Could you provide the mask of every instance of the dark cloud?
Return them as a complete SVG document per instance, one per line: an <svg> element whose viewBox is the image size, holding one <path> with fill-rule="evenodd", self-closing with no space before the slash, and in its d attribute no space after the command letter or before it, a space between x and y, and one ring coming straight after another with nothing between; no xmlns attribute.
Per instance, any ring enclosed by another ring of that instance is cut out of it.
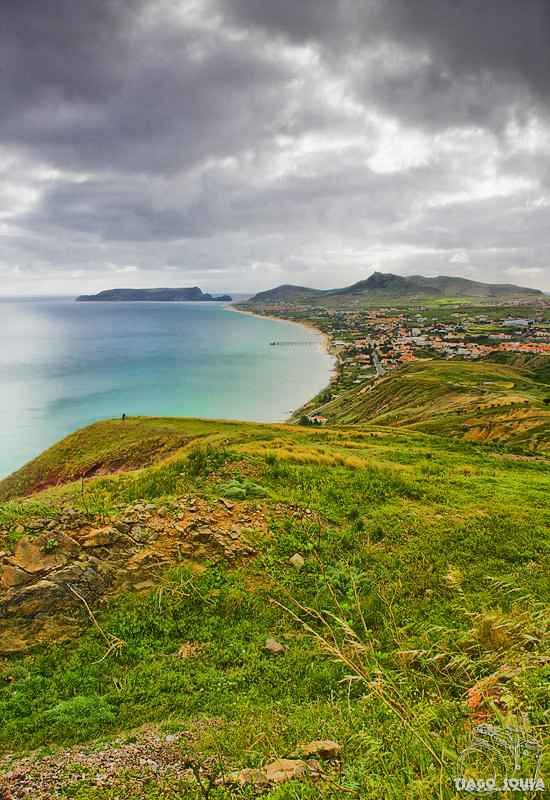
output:
<svg viewBox="0 0 550 800"><path fill-rule="evenodd" d="M550 172L550 139L547 134L550 53L549 4L544 0L151 0L5 0L0 6L0 173L1 270L31 274L73 270L99 275L110 270L187 270L193 273L248 273L255 282L262 269L275 280L298 271L335 286L329 272L342 269L342 283L365 277L354 270L375 268L422 272L417 259L481 277L489 270L491 254L506 268L540 281L550 239L544 225Z"/></svg>
<svg viewBox="0 0 550 800"><path fill-rule="evenodd" d="M455 75L489 72L497 76L516 79L532 90L534 94L547 97L550 92L550 4L544 0L453 0L387 0L377 3L376 24L381 35L389 37L403 45L426 51L444 69Z"/></svg>
<svg viewBox="0 0 550 800"><path fill-rule="evenodd" d="M299 42L315 40L330 41L349 37L355 29L358 20L362 14L361 3L348 0L274 0L217 0L219 9L229 21L244 27L256 26L273 35L282 34L294 42ZM365 0L365 6L369 5L369 0Z"/></svg>
<svg viewBox="0 0 550 800"><path fill-rule="evenodd" d="M161 172L187 168L202 159L230 155L255 144L259 124L267 124L278 108L281 88L290 77L273 58L257 55L252 48L231 42L214 32L202 37L180 24L175 28L162 19L148 24L139 21L141 3L98 1L87 3L57 0L44 5L22 1L20 16L11 2L0 14L8 32L6 48L2 48L4 66L3 114L0 123L1 139L24 146L57 165L73 169L110 169Z"/></svg>

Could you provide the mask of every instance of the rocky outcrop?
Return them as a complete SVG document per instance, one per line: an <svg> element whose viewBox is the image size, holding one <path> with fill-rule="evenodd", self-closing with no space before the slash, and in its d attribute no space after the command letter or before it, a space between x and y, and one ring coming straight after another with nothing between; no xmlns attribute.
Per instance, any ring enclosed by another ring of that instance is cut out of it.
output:
<svg viewBox="0 0 550 800"><path fill-rule="evenodd" d="M87 619L84 605L75 592L95 609L107 596L129 589L140 592L153 590L161 572L172 564L187 563L191 565L206 560L223 560L231 566L253 556L255 551L246 540L244 531L252 528L267 536L267 508L242 504L229 504L224 500L209 506L204 500L187 495L158 509L144 501L125 508L121 516L95 523L74 510L69 510L58 519L34 520L26 523L26 535L21 538L12 552L4 552L1 557L0 614L4 621L0 633L0 656L24 650L35 644L64 640L75 633Z"/></svg>

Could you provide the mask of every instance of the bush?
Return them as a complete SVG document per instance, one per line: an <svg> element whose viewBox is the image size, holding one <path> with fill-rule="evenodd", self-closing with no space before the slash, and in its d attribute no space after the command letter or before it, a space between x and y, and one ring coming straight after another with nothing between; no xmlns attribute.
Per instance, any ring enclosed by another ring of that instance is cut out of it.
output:
<svg viewBox="0 0 550 800"><path fill-rule="evenodd" d="M238 479L233 479L221 486L221 494L225 497L239 500L251 497L265 497L267 493L267 489L260 485L247 480L242 482Z"/></svg>

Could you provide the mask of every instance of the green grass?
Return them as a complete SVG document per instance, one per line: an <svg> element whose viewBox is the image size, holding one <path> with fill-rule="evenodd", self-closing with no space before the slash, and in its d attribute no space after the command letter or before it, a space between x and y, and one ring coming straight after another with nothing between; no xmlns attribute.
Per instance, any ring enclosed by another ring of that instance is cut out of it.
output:
<svg viewBox="0 0 550 800"><path fill-rule="evenodd" d="M476 718L466 702L468 688L504 667L519 669L514 679L503 685L499 706L488 700L482 708L490 722L528 720L533 736L548 743L548 662L540 657L548 643L549 506L550 478L546 463L497 459L484 448L415 431L370 425L321 429L209 421L140 419L99 423L45 453L52 465L63 452L73 469L112 454L148 433L171 444L152 465L87 480L83 497L80 480L50 489L24 501L12 500L0 507L5 548L27 531L27 521L47 509L51 514L69 504L100 520L137 498L161 504L168 498L193 493L213 503L231 484L260 486L265 497L241 500L251 506L261 502L269 507L269 539L247 532L257 551L255 560L233 571L220 562L208 564L197 574L175 563L149 595L126 593L98 609L101 626L126 642L118 653L97 664L106 648L92 625L69 643L1 661L0 746L6 752L106 739L153 721L167 730L196 730L195 741L186 738L181 757L203 760L214 755L233 767L258 766L276 757L288 757L300 743L322 738L337 739L344 747L341 772L334 779L363 798L451 798L454 758ZM129 775L127 790L96 789L84 782L67 786L67 796L81 799L200 796L192 781L170 787L169 781L135 790ZM291 782L270 795L276 799L345 796L332 785ZM359 645L349 667L327 652L319 636L348 657L352 630ZM285 656L269 660L261 650L269 635L287 645ZM176 653L184 641L198 644L197 658L181 659ZM298 573L287 561L297 551L307 560ZM443 763L442 767L418 737L419 731ZM28 487L35 471L18 476ZM328 611L349 626L346 634ZM219 788L210 797L230 796ZM295 517L297 507L311 513Z"/></svg>
<svg viewBox="0 0 550 800"><path fill-rule="evenodd" d="M530 369L485 361L472 362L435 360L415 362L399 367L379 380L365 383L344 393L337 399L323 406L321 413L333 424L356 424L363 423L408 426L430 433L499 446L504 445L513 452L544 452L550 450L550 411L542 402L548 394L548 387Z"/></svg>

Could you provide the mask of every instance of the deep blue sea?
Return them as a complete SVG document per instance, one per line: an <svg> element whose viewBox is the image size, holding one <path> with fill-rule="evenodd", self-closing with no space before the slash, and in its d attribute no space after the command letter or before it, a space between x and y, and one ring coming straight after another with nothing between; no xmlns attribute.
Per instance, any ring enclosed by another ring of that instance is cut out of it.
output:
<svg viewBox="0 0 550 800"><path fill-rule="evenodd" d="M82 303L70 298L0 298L0 478L5 476L69 433L96 420L128 414L194 416L278 423L327 384L334 363L322 346L322 337L306 327L231 311L225 303L164 303L154 302ZM270 347L272 340L313 340L320 344L304 347Z"/></svg>

